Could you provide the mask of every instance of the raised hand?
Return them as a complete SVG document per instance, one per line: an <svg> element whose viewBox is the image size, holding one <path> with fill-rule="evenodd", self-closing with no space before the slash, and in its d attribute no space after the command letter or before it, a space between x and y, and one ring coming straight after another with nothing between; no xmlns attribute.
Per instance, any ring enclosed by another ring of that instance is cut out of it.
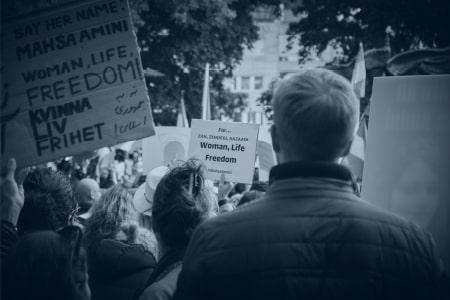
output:
<svg viewBox="0 0 450 300"><path fill-rule="evenodd" d="M218 200L221 200L226 198L233 188L234 185L231 182L225 181L225 175L221 173L221 177L219 182L218 191Z"/></svg>
<svg viewBox="0 0 450 300"><path fill-rule="evenodd" d="M24 195L23 182L25 178L28 173L28 169L21 169L16 175L16 162L14 158L9 158L6 169L6 173L0 177L0 184L1 198L0 202L1 214L1 220L9 221L15 226L17 225L17 221L21 210L24 204Z"/></svg>

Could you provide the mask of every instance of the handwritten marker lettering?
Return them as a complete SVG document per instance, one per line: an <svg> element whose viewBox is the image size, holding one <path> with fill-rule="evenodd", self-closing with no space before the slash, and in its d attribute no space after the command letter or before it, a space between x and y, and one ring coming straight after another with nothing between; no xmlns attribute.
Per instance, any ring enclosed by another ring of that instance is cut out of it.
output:
<svg viewBox="0 0 450 300"><path fill-rule="evenodd" d="M154 134L153 122L136 37L132 29L132 22L127 0L99 0L86 3L73 3L55 8L49 11L21 17L5 24L5 43L9 45L5 49L0 69L5 77L1 84L0 99L0 151L3 166L5 156L17 155L16 159L23 165L32 165L55 159L63 155L70 155L131 139L137 139ZM25 152L22 145L31 145ZM3 86L8 81L9 87Z"/></svg>
<svg viewBox="0 0 450 300"><path fill-rule="evenodd" d="M124 97L125 96L124 92L123 94L116 97L116 100L118 100Z"/></svg>

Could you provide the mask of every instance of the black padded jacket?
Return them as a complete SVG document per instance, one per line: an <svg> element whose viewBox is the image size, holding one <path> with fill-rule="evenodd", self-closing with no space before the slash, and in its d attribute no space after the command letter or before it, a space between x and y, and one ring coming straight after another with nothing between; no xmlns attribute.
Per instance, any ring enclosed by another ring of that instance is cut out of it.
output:
<svg viewBox="0 0 450 300"><path fill-rule="evenodd" d="M347 168L335 164L294 162L274 167L271 171L272 182L267 193L261 200L205 222L194 233L185 256L174 299L258 299L446 299L448 280L431 235L412 223L365 202L355 195L350 172Z"/></svg>

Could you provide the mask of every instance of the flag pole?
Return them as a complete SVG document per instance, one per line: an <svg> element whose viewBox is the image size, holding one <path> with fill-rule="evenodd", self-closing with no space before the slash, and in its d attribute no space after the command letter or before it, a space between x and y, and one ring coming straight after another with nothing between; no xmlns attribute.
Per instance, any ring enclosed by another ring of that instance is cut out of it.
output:
<svg viewBox="0 0 450 300"><path fill-rule="evenodd" d="M205 68L204 83L203 87L202 104L202 120L211 120L211 109L210 100L209 79L209 70L210 66L207 62Z"/></svg>
<svg viewBox="0 0 450 300"><path fill-rule="evenodd" d="M177 120L177 127L184 127L189 128L189 124L188 122L185 104L184 99L184 91L182 91L181 94L180 102L178 111Z"/></svg>

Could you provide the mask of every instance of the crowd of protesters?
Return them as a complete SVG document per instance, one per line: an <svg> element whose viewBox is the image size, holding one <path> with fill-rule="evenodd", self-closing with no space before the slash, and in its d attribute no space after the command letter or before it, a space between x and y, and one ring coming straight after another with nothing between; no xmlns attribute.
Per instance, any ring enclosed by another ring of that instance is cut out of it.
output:
<svg viewBox="0 0 450 300"><path fill-rule="evenodd" d="M15 159L9 160L6 172L1 178L1 299L124 299L371 299L449 299L450 282L431 235L418 225L367 203L359 197L358 189L350 171L341 161L348 153L358 125L359 103L348 81L333 72L321 69L305 71L286 79L279 84L273 98L274 122L271 131L273 148L279 164L271 169L269 182L260 182L256 171L253 185L233 184L222 179L217 183L205 179L205 168L200 160L191 160L158 167L146 174L142 173L142 154L137 151L127 157L125 151L116 151L106 168L101 168L101 157L93 158L90 163L76 166L63 159L53 167L16 170Z"/></svg>

